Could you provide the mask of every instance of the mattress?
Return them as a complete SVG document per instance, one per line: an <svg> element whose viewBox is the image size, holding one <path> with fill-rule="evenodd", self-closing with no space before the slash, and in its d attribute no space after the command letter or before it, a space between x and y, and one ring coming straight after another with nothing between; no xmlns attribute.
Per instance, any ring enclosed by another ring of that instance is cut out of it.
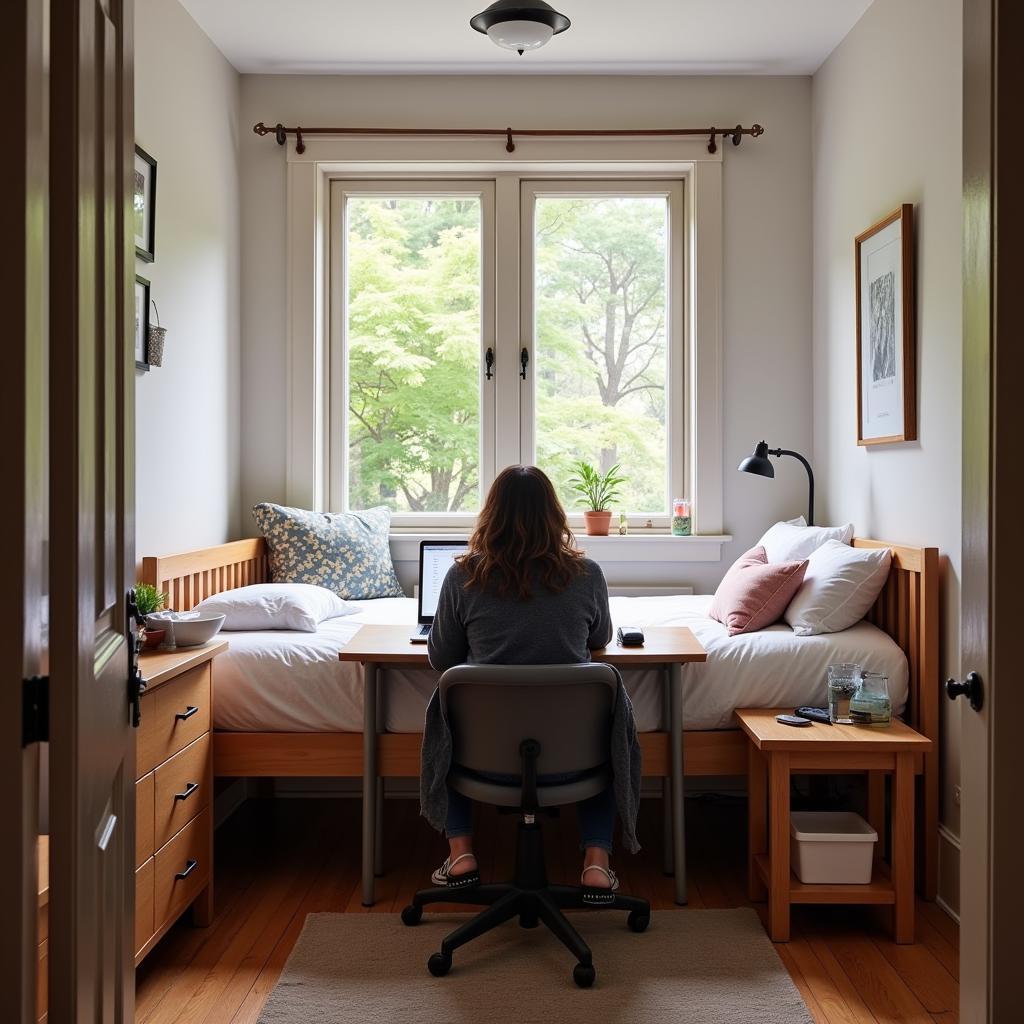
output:
<svg viewBox="0 0 1024 1024"><path fill-rule="evenodd" d="M855 662L888 675L894 712L901 712L907 699L908 669L904 653L884 632L864 621L841 633L799 638L783 623L755 633L730 637L722 625L706 616L712 599L706 595L610 598L613 621L643 626L689 626L708 652L707 663L683 666L683 724L685 730L702 731L734 728L733 711L741 707L790 707L826 704L826 667L833 662ZM362 731L362 678L359 664L339 662L338 654L363 623L410 624L416 619L416 601L402 597L356 602L356 614L323 622L316 634L285 631L225 632L230 649L217 659L214 675L214 727L221 730L299 732ZM391 732L420 732L428 699L436 684L437 674L427 669L394 667L384 671L384 727ZM622 672L641 732L667 728L663 710L663 668L635 668Z"/></svg>

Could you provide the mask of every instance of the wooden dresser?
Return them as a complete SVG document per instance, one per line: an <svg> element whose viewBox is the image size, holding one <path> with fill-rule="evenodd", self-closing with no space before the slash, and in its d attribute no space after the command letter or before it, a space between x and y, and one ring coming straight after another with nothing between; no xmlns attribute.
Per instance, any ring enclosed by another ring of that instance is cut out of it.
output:
<svg viewBox="0 0 1024 1024"><path fill-rule="evenodd" d="M212 838L213 790L212 759L212 660L229 646L226 641L217 640L203 647L142 654L139 664L147 687L141 698L141 721L137 736L135 963L139 963L187 907L192 906L194 923L206 926L213 916Z"/></svg>

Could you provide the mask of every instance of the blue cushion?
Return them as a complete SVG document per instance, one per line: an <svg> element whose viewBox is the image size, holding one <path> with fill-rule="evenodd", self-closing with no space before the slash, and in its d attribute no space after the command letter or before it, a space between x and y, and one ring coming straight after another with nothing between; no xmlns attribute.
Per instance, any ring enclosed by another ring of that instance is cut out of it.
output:
<svg viewBox="0 0 1024 1024"><path fill-rule="evenodd" d="M344 599L353 600L405 596L395 573L389 546L390 509L383 507L348 513L321 513L264 502L254 506L252 512L257 526L267 542L272 580L278 583L306 583L325 587Z"/></svg>

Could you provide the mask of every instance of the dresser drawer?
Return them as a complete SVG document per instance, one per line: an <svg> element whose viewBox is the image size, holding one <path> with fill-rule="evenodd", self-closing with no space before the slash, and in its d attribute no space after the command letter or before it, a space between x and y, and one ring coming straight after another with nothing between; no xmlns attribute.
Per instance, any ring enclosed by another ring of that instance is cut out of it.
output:
<svg viewBox="0 0 1024 1024"><path fill-rule="evenodd" d="M156 845L154 841L154 775L151 771L136 782L136 806L135 859L136 867L140 866L153 855Z"/></svg>
<svg viewBox="0 0 1024 1024"><path fill-rule="evenodd" d="M210 711L210 665L207 663L194 668L144 694L141 700L141 719L137 745L137 779L185 747L210 729L211 718Z"/></svg>
<svg viewBox="0 0 1024 1024"><path fill-rule="evenodd" d="M211 865L210 809L206 808L155 854L155 905L154 916L156 927L175 917L193 900L209 881Z"/></svg>
<svg viewBox="0 0 1024 1024"><path fill-rule="evenodd" d="M185 826L189 821L210 804L212 786L211 735L206 733L155 769L155 847L160 848Z"/></svg>
<svg viewBox="0 0 1024 1024"><path fill-rule="evenodd" d="M135 873L135 929L134 948L136 955L155 933L154 899L155 859L151 856Z"/></svg>

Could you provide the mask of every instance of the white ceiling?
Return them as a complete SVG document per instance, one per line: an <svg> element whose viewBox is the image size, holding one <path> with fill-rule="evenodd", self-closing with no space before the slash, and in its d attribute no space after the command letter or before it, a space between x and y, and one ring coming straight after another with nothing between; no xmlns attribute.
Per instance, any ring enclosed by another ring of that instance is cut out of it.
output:
<svg viewBox="0 0 1024 1024"><path fill-rule="evenodd" d="M541 50L521 56L501 49L469 27L468 20L490 0L179 0L238 71L249 73L305 74L499 74L503 73L744 74L808 74L814 72L870 6L871 0L559 0L553 5L572 20L572 27Z"/></svg>

